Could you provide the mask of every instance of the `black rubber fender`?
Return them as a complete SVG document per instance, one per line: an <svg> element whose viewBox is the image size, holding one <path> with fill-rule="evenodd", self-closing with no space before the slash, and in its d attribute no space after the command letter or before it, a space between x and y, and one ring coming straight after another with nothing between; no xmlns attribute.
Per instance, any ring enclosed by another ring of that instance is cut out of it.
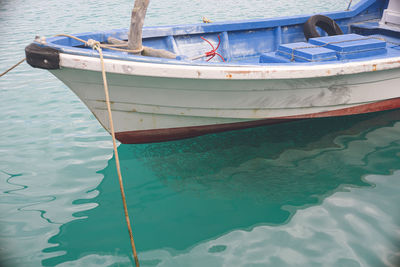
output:
<svg viewBox="0 0 400 267"><path fill-rule="evenodd" d="M303 27L303 31L306 38L308 40L309 38L320 37L320 35L318 32L316 27L318 27L325 31L329 36L338 35L344 34L343 33L343 32L335 21L328 17L323 15L315 15L311 17L305 22L305 23Z"/></svg>
<svg viewBox="0 0 400 267"><path fill-rule="evenodd" d="M59 51L53 48L48 47L39 45L36 43L32 43L25 48L26 59L27 63L33 67L37 68L48 69L58 69L61 67L59 66L60 60L59 55Z"/></svg>

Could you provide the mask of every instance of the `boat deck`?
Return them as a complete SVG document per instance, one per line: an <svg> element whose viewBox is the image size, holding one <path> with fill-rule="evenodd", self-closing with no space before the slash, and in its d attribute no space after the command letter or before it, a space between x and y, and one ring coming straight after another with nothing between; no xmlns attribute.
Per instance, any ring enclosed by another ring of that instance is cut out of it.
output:
<svg viewBox="0 0 400 267"><path fill-rule="evenodd" d="M311 15L294 16L268 19L185 25L161 26L143 28L143 45L151 48L167 50L177 55L177 59L170 59L140 56L117 51L103 50L105 58L131 61L167 64L227 66L259 65L338 64L349 61L361 61L374 59L395 58L400 57L400 31L380 27L379 25L385 5L385 1L363 0L349 10L322 14L336 21L343 32L343 35L327 37L325 32L317 28L322 38L318 40L311 39L307 41L303 32L303 25L309 19ZM97 57L97 52L88 47L83 47L82 43L67 37L53 37L47 39L44 45L68 54ZM75 36L84 40L93 39L106 44L109 37L127 41L128 37L128 29L119 29L110 31L83 33ZM198 58L218 46L217 52L223 57L224 61L217 55L210 60L206 57ZM339 47L327 43L343 42L343 46Z"/></svg>

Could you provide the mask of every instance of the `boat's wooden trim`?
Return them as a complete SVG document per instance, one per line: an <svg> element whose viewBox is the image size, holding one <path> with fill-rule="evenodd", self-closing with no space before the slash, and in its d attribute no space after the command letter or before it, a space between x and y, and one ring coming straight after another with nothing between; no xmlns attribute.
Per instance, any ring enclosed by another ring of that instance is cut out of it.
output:
<svg viewBox="0 0 400 267"><path fill-rule="evenodd" d="M170 141L199 136L206 134L255 127L286 122L303 119L319 118L326 117L343 116L388 110L400 108L400 98L396 98L377 102L338 110L302 115L278 118L263 119L245 122L210 125L162 129L157 129L134 131L117 132L116 137L122 144L131 144L148 143Z"/></svg>
<svg viewBox="0 0 400 267"><path fill-rule="evenodd" d="M251 66L226 66L222 65L214 66L201 66L166 64L145 63L132 61L109 59L104 59L106 72L128 75L160 77L198 79L232 79L245 80L268 79L293 79L325 77L353 74L391 69L400 68L400 57L360 61L335 64L308 64L281 66L277 65ZM62 67L85 70L100 71L99 58L60 53L60 66Z"/></svg>

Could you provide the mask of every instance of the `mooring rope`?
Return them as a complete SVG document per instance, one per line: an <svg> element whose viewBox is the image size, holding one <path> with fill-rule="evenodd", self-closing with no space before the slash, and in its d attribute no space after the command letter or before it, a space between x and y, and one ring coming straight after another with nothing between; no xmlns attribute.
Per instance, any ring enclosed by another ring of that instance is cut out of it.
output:
<svg viewBox="0 0 400 267"><path fill-rule="evenodd" d="M4 76L6 74L10 71L18 66L26 60L26 58L25 58L21 60L10 68L5 71L4 72L0 74L0 77Z"/></svg>
<svg viewBox="0 0 400 267"><path fill-rule="evenodd" d="M129 49L125 49L117 48L118 47L127 47L127 44L103 44L95 40L90 39L87 41L84 40L75 36L74 36L67 34L58 34L54 36L60 36L71 38L83 43L87 46L93 47L91 43L92 42L97 42L99 47L101 48L113 50L118 51L126 52L136 54L141 53L143 50L143 46L139 49L133 50Z"/></svg>
<svg viewBox="0 0 400 267"><path fill-rule="evenodd" d="M349 11L352 3L352 0L350 0L347 8L346 11Z"/></svg>
<svg viewBox="0 0 400 267"><path fill-rule="evenodd" d="M113 145L116 163L116 167L118 175L120 188L125 216L126 221L130 238L133 256L135 261L136 267L139 267L139 262L135 246L131 227L128 212L123 184L118 153L112 116L110 104L109 93L104 63L103 52L102 54L101 44L97 41L91 40L94 42L87 42L92 48L97 50L99 54L101 63L102 74L105 94L108 113L110 124L110 128L113 141Z"/></svg>

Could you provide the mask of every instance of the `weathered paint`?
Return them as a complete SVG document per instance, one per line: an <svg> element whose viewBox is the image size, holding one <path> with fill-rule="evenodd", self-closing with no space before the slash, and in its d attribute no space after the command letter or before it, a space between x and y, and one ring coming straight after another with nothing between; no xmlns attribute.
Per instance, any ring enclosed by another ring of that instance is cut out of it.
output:
<svg viewBox="0 0 400 267"><path fill-rule="evenodd" d="M186 79L142 76L108 73L107 78L109 85L115 128L117 132L154 129L155 125L160 129L166 128L185 127L241 122L262 119L268 119L318 113L343 109L399 97L398 85L400 81L400 74L398 68L389 70L356 74L303 79L254 79L250 80L212 79ZM63 81L73 90L108 129L108 122L100 72L65 68L61 70L51 72Z"/></svg>
<svg viewBox="0 0 400 267"><path fill-rule="evenodd" d="M296 64L278 65L268 65L262 66L246 65L238 67L228 66L196 66L173 64L159 64L120 60L110 59L105 59L105 68L107 73L116 73L129 75L174 78L222 79L252 80L263 79L284 79L313 78L352 74L400 68L400 50L399 56L392 58L383 57L378 59L350 62L343 62L340 64L306 64L300 65ZM60 53L60 64L62 67L96 71L101 71L101 67L97 58Z"/></svg>

